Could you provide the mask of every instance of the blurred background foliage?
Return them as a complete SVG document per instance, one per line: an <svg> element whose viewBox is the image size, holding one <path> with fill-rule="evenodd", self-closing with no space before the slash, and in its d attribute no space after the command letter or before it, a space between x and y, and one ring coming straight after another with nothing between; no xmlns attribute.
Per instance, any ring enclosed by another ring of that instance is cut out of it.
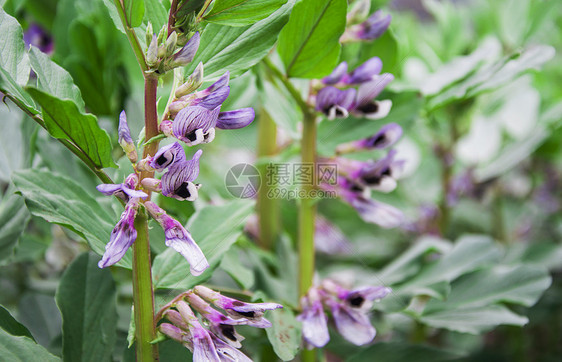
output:
<svg viewBox="0 0 562 362"><path fill-rule="evenodd" d="M562 2L551 0L372 0L371 10L382 8L394 16L389 31L375 42L345 45L341 57L353 67L375 55L383 60L384 70L397 76L381 97L393 100L393 110L382 122L396 122L404 128L405 138L398 144L399 158L406 159L406 171L396 191L379 198L404 210L409 221L401 230L385 230L362 222L352 208L336 200L322 200L318 212L342 230L349 243L345 253L318 256L318 274L358 284L386 284L395 292L375 307L374 319L378 332L376 343L366 348L353 347L334 335L327 349L329 360L375 361L437 360L512 361L556 361L562 353L562 190L562 87ZM31 168L45 169L71 178L113 218L120 214L120 204L96 194L94 175L10 103L0 107L3 130L0 134L0 221L0 301L31 333L37 342L54 354L62 354L61 319L54 296L64 269L87 247L80 233L48 222L28 212L10 180L14 171ZM142 78L127 40L110 19L106 0L0 0L6 12L17 18L25 31L37 25L44 31L42 41L55 43L50 57L69 72L81 92L87 110L96 115L116 146L118 112L126 109L133 136L142 129ZM230 211L245 209L241 204L233 204L223 182L227 169L240 162L296 161L300 112L281 86L268 77L260 64L231 81L232 92L222 110L250 106L268 114L278 125L281 149L272 159L256 159L257 122L247 128L231 131L206 146L199 179L204 186L196 203L185 204L165 197L157 200L183 223L207 204L224 205L225 227L239 224ZM233 244L209 283L235 289L253 289L296 307L296 272L286 268L295 261L296 207L294 200L279 202L285 237L274 253L256 249L249 234L234 234ZM373 133L373 122L351 118L318 125L318 153L331 155L338 144ZM129 271L117 268L112 272L117 288L117 347L113 353L114 360L130 360L132 351L126 349L132 294ZM271 352L262 346L265 335L245 330L249 354L266 361ZM162 264L168 262L161 230L151 229L152 248ZM161 361L178 360L188 352L167 341L161 348ZM129 173L128 162L116 148L113 156L121 168L108 171L116 181ZM215 228L216 220L201 211L196 233L205 238L206 230ZM159 300L170 299L179 280L157 283ZM158 95L166 99L172 79L166 76ZM306 82L296 81L295 85L306 89ZM357 158L378 156L371 152Z"/></svg>

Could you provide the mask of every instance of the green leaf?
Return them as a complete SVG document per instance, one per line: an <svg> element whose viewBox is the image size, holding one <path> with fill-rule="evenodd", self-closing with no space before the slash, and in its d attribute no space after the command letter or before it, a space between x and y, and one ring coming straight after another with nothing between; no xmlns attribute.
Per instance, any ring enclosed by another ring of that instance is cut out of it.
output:
<svg viewBox="0 0 562 362"><path fill-rule="evenodd" d="M110 139L106 131L100 128L94 115L81 113L74 101L68 100L62 100L41 91L35 88L26 88L32 97L40 104L43 110L43 117L48 130L51 135L56 138L70 140L84 152L96 166L100 168L116 166L111 156L112 148Z"/></svg>
<svg viewBox="0 0 562 362"><path fill-rule="evenodd" d="M298 123L302 118L302 112L296 103L294 99L283 86L277 83L276 80L269 80L264 77L262 85L259 94L260 100L264 108L275 123L289 134L292 139L299 139L300 135L297 127Z"/></svg>
<svg viewBox="0 0 562 362"><path fill-rule="evenodd" d="M100 205L95 199L90 196L80 185L69 179L51 172L35 170L26 170L14 173L12 180L16 187L25 198L27 207L32 214L42 218L49 222L56 223L67 227L84 238L93 250L101 256L105 252L105 244L110 240L110 233L116 222ZM128 251L123 258L117 265L131 269L132 252Z"/></svg>
<svg viewBox="0 0 562 362"><path fill-rule="evenodd" d="M289 20L279 36L278 50L286 68L286 74L291 77L312 78L319 78L330 73L336 65L340 54L341 47L339 40L345 29L346 22L347 0L319 0L317 1L302 1L296 4Z"/></svg>
<svg viewBox="0 0 562 362"><path fill-rule="evenodd" d="M63 321L63 355L65 361L104 361L111 360L112 354L116 339L117 314L116 307L116 287L110 271L106 269L100 269L97 264L99 259L95 254L83 253L75 259L63 275L56 296L57 304L61 312Z"/></svg>
<svg viewBox="0 0 562 362"><path fill-rule="evenodd" d="M123 0L123 8L124 6L126 20L131 28L141 26L145 11L144 0Z"/></svg>
<svg viewBox="0 0 562 362"><path fill-rule="evenodd" d="M254 285L255 279L253 271L251 270L241 263L240 256L240 250L233 246L230 252L225 254L220 264L220 268L227 272L229 276L235 280L243 289L250 289Z"/></svg>
<svg viewBox="0 0 562 362"><path fill-rule="evenodd" d="M294 359L299 350L301 342L301 323L297 321L293 312L290 308L284 308L273 311L268 314L268 319L272 322L272 327L266 329L267 336L275 352L280 359L284 361L289 361Z"/></svg>
<svg viewBox="0 0 562 362"><path fill-rule="evenodd" d="M362 44L360 53L359 64L360 64L375 56L379 57L382 61L383 65L382 72L396 73L401 67L397 67L398 57L398 45L395 37L392 31L388 30L378 39L372 42L367 42Z"/></svg>
<svg viewBox="0 0 562 362"><path fill-rule="evenodd" d="M202 33L200 46L195 58L186 69L186 74L191 74L200 61L204 63L205 79L209 80L221 76L227 69L231 74L231 78L239 76L266 56L274 45L281 30L287 21L295 0L289 0L286 4L269 16L251 26L235 28L216 24L208 24Z"/></svg>
<svg viewBox="0 0 562 362"><path fill-rule="evenodd" d="M154 30L157 32L168 22L168 13L166 9L159 0L144 0L146 18L152 25Z"/></svg>
<svg viewBox="0 0 562 362"><path fill-rule="evenodd" d="M44 346L51 346L53 341L60 337L61 333L61 327L62 323L60 314L55 302L54 296L42 294L35 292L27 292L20 300L18 306L18 311L26 311L23 313L19 313L18 319L28 328L33 335L35 340L40 344Z"/></svg>
<svg viewBox="0 0 562 362"><path fill-rule="evenodd" d="M22 129L24 115L12 106L9 107L3 103L0 107L0 118L10 126L5 128L0 133L0 181L9 182L12 172L25 167L26 155L27 141L24 137L25 132Z"/></svg>
<svg viewBox="0 0 562 362"><path fill-rule="evenodd" d="M49 353L46 349L29 338L24 336L12 336L2 329L0 329L0 354L3 360L16 362L43 361L47 362L54 361L60 361L60 359Z"/></svg>
<svg viewBox="0 0 562 362"><path fill-rule="evenodd" d="M0 225L0 261L4 261L12 256L19 238L25 229L30 218L30 215L28 211L25 207L24 200L21 196L15 195L11 195L10 197L6 197L0 204L0 220L2 220L2 225Z"/></svg>
<svg viewBox="0 0 562 362"><path fill-rule="evenodd" d="M29 61L23 40L23 32L17 20L9 15L2 9L0 9L0 34L3 34L0 38L0 66L15 82L18 86L24 86L28 81L30 72Z"/></svg>
<svg viewBox="0 0 562 362"><path fill-rule="evenodd" d="M281 6L287 2L287 0L216 0L211 11L205 16L204 20L214 23L230 26L243 26L250 25L269 16L270 15Z"/></svg>
<svg viewBox="0 0 562 362"><path fill-rule="evenodd" d="M402 342L378 342L363 349L358 353L348 358L348 362L400 362L405 361L428 362L435 362L455 360L463 356L462 354L456 352L441 350L435 348L422 345L415 345Z"/></svg>
<svg viewBox="0 0 562 362"><path fill-rule="evenodd" d="M491 306L467 308L449 310L448 309L421 316L419 320L424 323L436 328L442 328L463 333L479 334L490 330L499 325L511 325L522 326L529 322L527 318L516 314L512 312L504 306L496 305Z"/></svg>
<svg viewBox="0 0 562 362"><path fill-rule="evenodd" d="M5 93L13 95L23 103L29 110L33 110L33 113L38 113L34 108L34 102L25 91L20 87L26 84L30 73L29 59L25 50L25 45L23 41L23 31L17 20L9 15L2 9L0 9L0 33L4 35L0 37L0 49L3 49L0 53L0 90Z"/></svg>
<svg viewBox="0 0 562 362"><path fill-rule="evenodd" d="M17 321L10 313L7 309L0 305L0 328L10 334L14 336L21 336L28 337L34 341L34 339L29 330L22 324Z"/></svg>
<svg viewBox="0 0 562 362"><path fill-rule="evenodd" d="M37 75L38 81L38 89L46 92L47 93L60 99L68 99L73 101L78 107L81 112L84 112L85 106L79 88L75 85L71 76L66 70L55 63L45 54L38 49L32 46L29 54L32 67Z"/></svg>
<svg viewBox="0 0 562 362"><path fill-rule="evenodd" d="M190 220L188 229L202 250L209 262L210 266L202 275L195 277L191 275L189 265L183 257L172 249L167 250L155 258L153 266L153 276L155 288L188 289L207 280L212 274L213 270L219 265L225 253L229 251L230 247L239 237L246 219L253 210L253 203L246 200L236 200L221 206L208 206L196 212Z"/></svg>

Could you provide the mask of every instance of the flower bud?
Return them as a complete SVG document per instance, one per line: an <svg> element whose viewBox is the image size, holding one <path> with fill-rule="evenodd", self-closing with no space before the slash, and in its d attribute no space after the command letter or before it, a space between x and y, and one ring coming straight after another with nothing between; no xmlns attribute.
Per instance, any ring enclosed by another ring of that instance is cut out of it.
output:
<svg viewBox="0 0 562 362"><path fill-rule="evenodd" d="M157 64L158 60L158 52L157 39L156 35L153 35L148 48L147 51L146 58L147 64L151 67Z"/></svg>
<svg viewBox="0 0 562 362"><path fill-rule="evenodd" d="M150 44L150 43L152 40L154 34L153 33L153 28L151 22L149 21L147 26L145 35L146 39L146 44Z"/></svg>
<svg viewBox="0 0 562 362"><path fill-rule="evenodd" d="M200 87L203 82L204 70L202 61L200 62L195 69L186 82L176 89L175 96L178 99L196 90Z"/></svg>
<svg viewBox="0 0 562 362"><path fill-rule="evenodd" d="M166 41L166 52L165 56L167 57L171 56L174 52L176 48L177 40L177 34L174 30L168 37Z"/></svg>
<svg viewBox="0 0 562 362"><path fill-rule="evenodd" d="M154 178L145 178L141 181L141 185L142 185L144 189L155 192L160 192L162 191L161 180Z"/></svg>
<svg viewBox="0 0 562 362"><path fill-rule="evenodd" d="M135 146L131 137L129 128L127 123L125 111L122 111L120 115L119 125L118 130L118 139L119 143L123 149L129 159L133 163L137 162L138 157L137 152Z"/></svg>

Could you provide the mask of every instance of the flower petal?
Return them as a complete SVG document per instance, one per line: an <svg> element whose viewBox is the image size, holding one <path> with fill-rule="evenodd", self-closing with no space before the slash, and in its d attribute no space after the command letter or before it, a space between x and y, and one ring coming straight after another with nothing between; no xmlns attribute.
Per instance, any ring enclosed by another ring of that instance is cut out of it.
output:
<svg viewBox="0 0 562 362"><path fill-rule="evenodd" d="M138 199L132 199L127 205L119 221L111 233L109 244L106 244L105 251L101 261L97 264L101 269L112 265L118 262L137 238L137 232L134 226L134 221L137 211L138 203Z"/></svg>
<svg viewBox="0 0 562 362"><path fill-rule="evenodd" d="M245 127L250 124L254 120L255 116L255 112L253 108L249 107L236 110L224 112L219 113L217 121L216 127L222 129L237 129Z"/></svg>
<svg viewBox="0 0 562 362"><path fill-rule="evenodd" d="M327 85L331 85L336 84L342 80L347 73L348 65L346 61L342 62L335 68L334 69L330 75L323 78L322 82Z"/></svg>
<svg viewBox="0 0 562 362"><path fill-rule="evenodd" d="M352 71L347 82L350 84L358 84L370 81L377 75L379 74L382 69L383 64L379 57L372 57Z"/></svg>
<svg viewBox="0 0 562 362"><path fill-rule="evenodd" d="M183 148L179 142L175 142L171 144L161 148L159 150L154 156L152 160L149 165L157 171L161 171L168 167L173 166L174 164L183 162L186 158Z"/></svg>
<svg viewBox="0 0 562 362"><path fill-rule="evenodd" d="M376 335L376 331L366 314L351 309L346 306L336 302L332 302L330 306L335 324L338 331L346 340L356 345L363 345L372 341Z"/></svg>

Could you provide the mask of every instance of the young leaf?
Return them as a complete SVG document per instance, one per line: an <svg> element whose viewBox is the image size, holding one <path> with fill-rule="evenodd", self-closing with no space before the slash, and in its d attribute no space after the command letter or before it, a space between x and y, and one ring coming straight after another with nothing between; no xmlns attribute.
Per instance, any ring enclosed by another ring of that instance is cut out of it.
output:
<svg viewBox="0 0 562 362"><path fill-rule="evenodd" d="M310 78L319 78L330 73L337 63L341 47L339 40L345 29L346 22L347 0L320 0L318 1L301 1L295 7L287 24L279 36L278 50L286 68L286 74L291 77Z"/></svg>
<svg viewBox="0 0 562 362"><path fill-rule="evenodd" d="M116 287L110 271L105 269L100 269L97 264L99 259L95 254L83 253L75 259L63 275L56 296L57 304L61 312L63 320L63 355L65 360L72 361L100 361L111 360L112 353L116 339L117 316L116 305Z"/></svg>
<svg viewBox="0 0 562 362"><path fill-rule="evenodd" d="M0 328L0 354L3 360L16 362L39 361L49 362L56 361L60 361L60 358L56 357L48 352L46 349L29 338L24 336L14 336Z"/></svg>
<svg viewBox="0 0 562 362"><path fill-rule="evenodd" d="M281 6L287 2L287 0L219 0L214 3L212 10L205 16L204 20L213 23L230 26L243 26L250 25L269 16L271 14Z"/></svg>
<svg viewBox="0 0 562 362"><path fill-rule="evenodd" d="M146 19L151 22L152 26L155 31L159 31L156 29L160 29L167 23L168 19L168 13L165 8L163 4L158 0L144 0Z"/></svg>
<svg viewBox="0 0 562 362"><path fill-rule="evenodd" d="M195 58L186 70L186 74L191 74L199 62L204 62L205 79L211 79L219 77L226 70L230 71L232 78L242 74L266 56L276 42L279 33L287 21L295 0L289 0L288 2L268 17L251 26L234 28L215 24L208 24L202 33L200 46Z"/></svg>
<svg viewBox="0 0 562 362"><path fill-rule="evenodd" d="M144 0L123 0L123 4L125 12L126 20L131 28L137 27L141 25L144 16L145 8L144 4Z"/></svg>
<svg viewBox="0 0 562 362"><path fill-rule="evenodd" d="M272 322L272 327L266 329L267 336L275 352L280 359L284 361L289 361L294 359L299 350L299 347L301 343L301 324L297 321L293 312L290 308L284 308L268 314L268 319Z"/></svg>
<svg viewBox="0 0 562 362"><path fill-rule="evenodd" d="M84 102L81 95L80 89L75 85L71 76L66 70L55 63L45 54L38 49L32 46L30 50L29 55L32 67L37 75L38 81L38 88L43 91L60 99L68 99L73 101L78 107L81 112L84 112L85 108Z"/></svg>
<svg viewBox="0 0 562 362"><path fill-rule="evenodd" d="M83 236L93 250L101 256L105 252L105 244L110 241L110 233L116 221L104 211L97 201L88 194L80 185L69 179L51 172L35 170L25 170L14 173L12 179L17 189L26 198L26 206L33 215L40 217L50 222L65 226ZM131 251L129 251L117 265L131 269Z"/></svg>
<svg viewBox="0 0 562 362"><path fill-rule="evenodd" d="M43 110L44 121L50 134L55 138L66 139L71 141L86 154L95 165L100 168L116 166L111 156L112 147L110 139L106 131L101 129L97 122L97 118L91 114L84 114L79 110L77 105L71 100L62 100L41 91L35 88L26 88L32 97L40 104Z"/></svg>
<svg viewBox="0 0 562 362"><path fill-rule="evenodd" d="M253 203L243 200L237 200L222 206L208 206L195 213L189 222L188 229L191 233L193 238L200 247L211 265L201 276L193 277L190 273L190 268L186 260L178 253L170 248L155 258L153 266L154 288L188 289L207 280L212 274L213 270L219 265L225 253L229 251L230 247L239 237L246 219L253 210Z"/></svg>

